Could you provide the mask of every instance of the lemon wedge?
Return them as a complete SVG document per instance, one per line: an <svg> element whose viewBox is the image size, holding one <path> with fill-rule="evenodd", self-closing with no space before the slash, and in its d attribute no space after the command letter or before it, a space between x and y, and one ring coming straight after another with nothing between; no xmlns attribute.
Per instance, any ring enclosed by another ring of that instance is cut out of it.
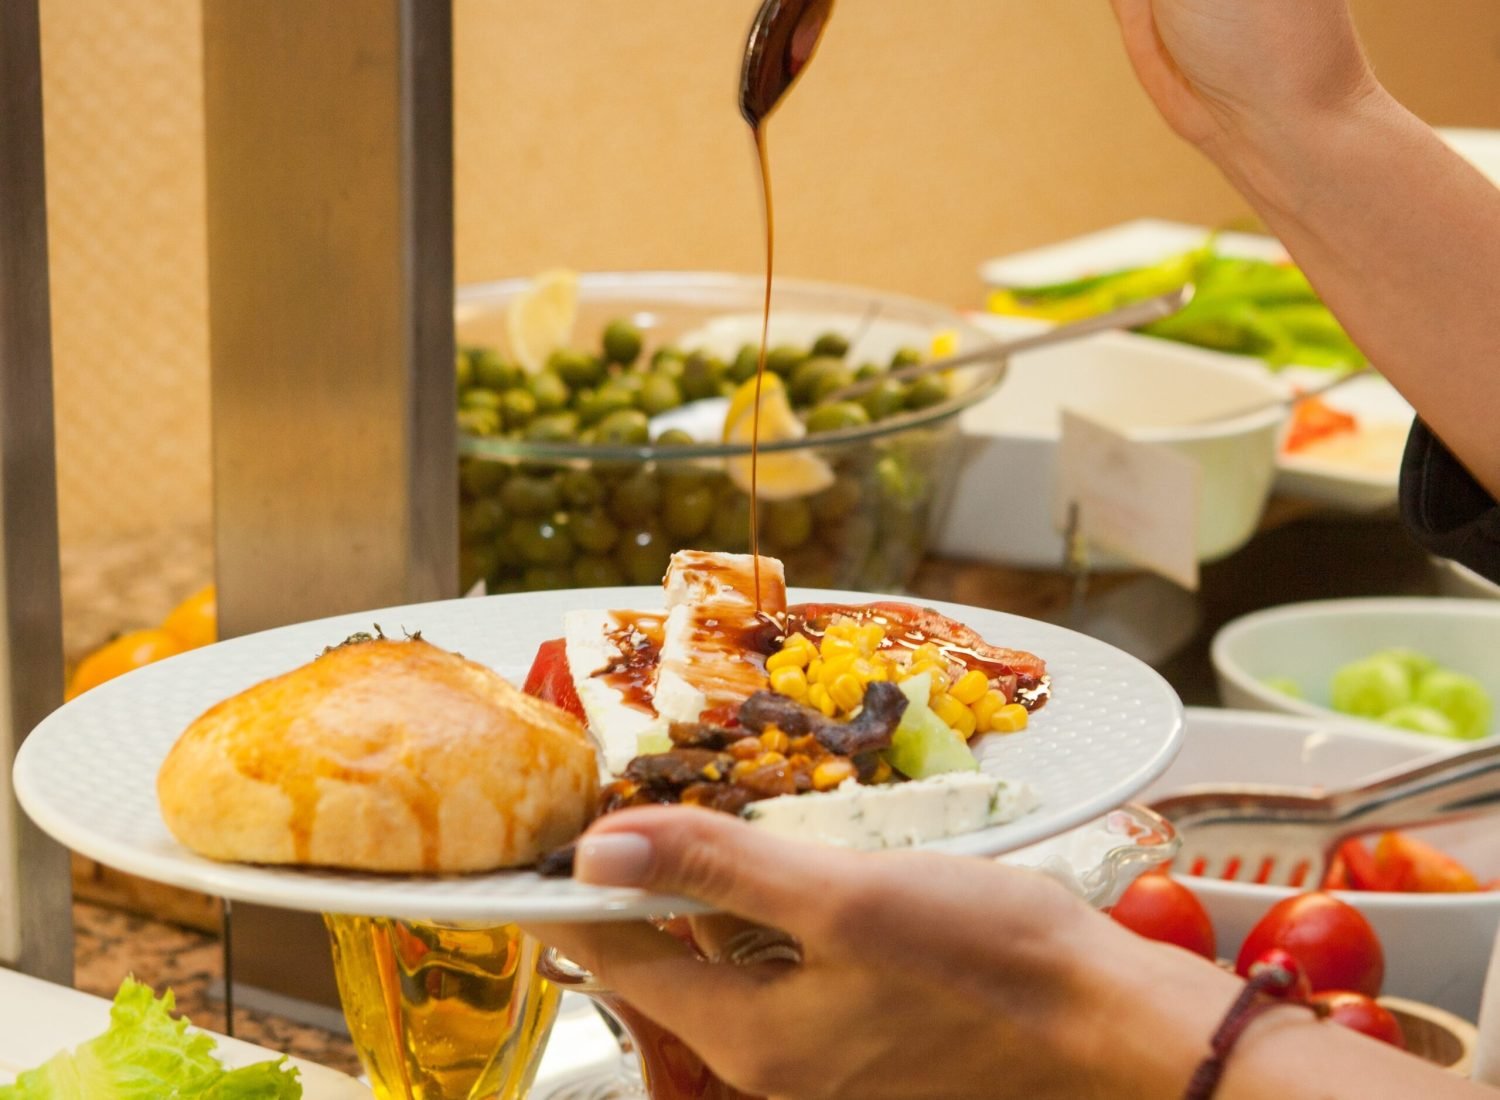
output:
<svg viewBox="0 0 1500 1100"><path fill-rule="evenodd" d="M554 269L537 275L532 281L531 286L511 300L506 309L505 320L506 332L513 358L529 373L541 372L552 353L567 346L571 339L577 316L578 275L570 269Z"/></svg>
<svg viewBox="0 0 1500 1100"><path fill-rule="evenodd" d="M776 501L796 499L822 491L834 482L834 474L830 466L818 455L810 451L797 450L760 454L755 489L760 500ZM792 410L780 376L768 373L763 378L760 397L759 437L762 444L804 438L806 428ZM756 381L752 378L741 385L732 397L725 421L723 438L726 443L750 443L755 429ZM727 472L734 484L747 494L751 493L752 459L746 456L727 459Z"/></svg>

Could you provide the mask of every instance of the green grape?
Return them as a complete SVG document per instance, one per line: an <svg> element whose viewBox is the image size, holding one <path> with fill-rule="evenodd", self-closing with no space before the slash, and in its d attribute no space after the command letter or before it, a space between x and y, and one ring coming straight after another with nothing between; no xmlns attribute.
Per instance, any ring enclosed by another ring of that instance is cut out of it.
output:
<svg viewBox="0 0 1500 1100"><path fill-rule="evenodd" d="M1331 689L1332 709L1343 713L1375 719L1413 700L1409 672L1399 661L1379 658L1367 658L1341 666L1334 674Z"/></svg>
<svg viewBox="0 0 1500 1100"><path fill-rule="evenodd" d="M1413 703L1398 707L1380 717L1380 723L1396 728L1432 736L1455 738L1459 736L1458 732L1453 723L1442 713L1430 707Z"/></svg>
<svg viewBox="0 0 1500 1100"><path fill-rule="evenodd" d="M1281 694L1296 699L1306 698L1299 683L1290 677L1268 677L1262 681L1264 686Z"/></svg>
<svg viewBox="0 0 1500 1100"><path fill-rule="evenodd" d="M1483 686L1474 678L1458 672L1444 669L1437 669L1424 676L1417 688L1415 701L1439 712L1451 721L1459 739L1476 739L1486 736L1490 731L1492 715L1492 702Z"/></svg>
<svg viewBox="0 0 1500 1100"><path fill-rule="evenodd" d="M1414 650L1396 647L1382 650L1372 655L1373 657L1392 660L1397 662L1407 669L1414 689L1424 676L1438 668L1437 662L1426 655Z"/></svg>

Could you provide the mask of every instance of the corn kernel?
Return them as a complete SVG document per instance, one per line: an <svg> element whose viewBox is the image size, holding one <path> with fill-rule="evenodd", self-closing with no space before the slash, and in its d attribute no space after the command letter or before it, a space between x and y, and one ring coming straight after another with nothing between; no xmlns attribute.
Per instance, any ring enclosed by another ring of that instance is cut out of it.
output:
<svg viewBox="0 0 1500 1100"><path fill-rule="evenodd" d="M977 732L982 733L990 732L993 728L993 719L996 713L1007 704L1006 696L998 690L992 688L972 706L977 722Z"/></svg>
<svg viewBox="0 0 1500 1100"><path fill-rule="evenodd" d="M717 782L723 778L723 774L719 768L715 763L711 762L704 766L701 773L704 778L711 782Z"/></svg>
<svg viewBox="0 0 1500 1100"><path fill-rule="evenodd" d="M824 684L819 682L809 686L807 703L819 710L826 717L833 718L837 711L837 707Z"/></svg>
<svg viewBox="0 0 1500 1100"><path fill-rule="evenodd" d="M966 707L950 694L945 692L940 694L930 702L931 708L946 725L956 729L961 719L961 715L968 713L972 718L972 714Z"/></svg>
<svg viewBox="0 0 1500 1100"><path fill-rule="evenodd" d="M885 639L885 631L880 625L873 623L867 623L860 627L857 634L859 648L867 655L872 655L878 650Z"/></svg>
<svg viewBox="0 0 1500 1100"><path fill-rule="evenodd" d="M772 690L799 701L806 698L809 686L806 675L800 667L785 667L773 671L770 676L770 683Z"/></svg>
<svg viewBox="0 0 1500 1100"><path fill-rule="evenodd" d="M991 720L991 731L1005 733L1015 732L1026 728L1029 721L1029 716L1024 706L1012 702L1000 708Z"/></svg>
<svg viewBox="0 0 1500 1100"><path fill-rule="evenodd" d="M765 751L786 755L790 744L790 739L786 733L773 724L766 727L762 732L759 739Z"/></svg>
<svg viewBox="0 0 1500 1100"><path fill-rule="evenodd" d="M761 754L754 762L754 767L758 769L763 768L781 765L786 763L786 757L777 752L772 751L768 751Z"/></svg>
<svg viewBox="0 0 1500 1100"><path fill-rule="evenodd" d="M925 661L938 664L942 664L944 660L941 650L933 643L929 642L916 647L913 651L913 661Z"/></svg>
<svg viewBox="0 0 1500 1100"><path fill-rule="evenodd" d="M821 648L821 655L825 661L842 656L858 656L856 644L851 640L833 636L831 632L825 636Z"/></svg>
<svg viewBox="0 0 1500 1100"><path fill-rule="evenodd" d="M768 672L786 669L804 669L811 659L812 655L810 650L799 647L785 648L767 658L766 667Z"/></svg>
<svg viewBox="0 0 1500 1100"><path fill-rule="evenodd" d="M908 677L913 677L926 673L931 675L933 684L940 687L947 683L947 668L939 663L921 660L912 662L908 670Z"/></svg>
<svg viewBox="0 0 1500 1100"><path fill-rule="evenodd" d="M817 764L813 771L812 782L815 791L826 791L834 789L847 780L855 776L856 770L852 762L844 759L828 759Z"/></svg>
<svg viewBox="0 0 1500 1100"><path fill-rule="evenodd" d="M836 677L828 686L829 693L840 710L847 712L853 710L862 703L864 695L864 689L859 679L851 673L845 673Z"/></svg>
<svg viewBox="0 0 1500 1100"><path fill-rule="evenodd" d="M984 673L978 670L970 670L960 677L949 690L953 696L966 706L971 706L984 696L989 689L989 682Z"/></svg>
<svg viewBox="0 0 1500 1100"><path fill-rule="evenodd" d="M977 717L971 707L964 707L961 712L955 712L957 720L952 724L953 728L966 740L975 735L977 728Z"/></svg>
<svg viewBox="0 0 1500 1100"><path fill-rule="evenodd" d="M825 659L823 667L818 680L826 685L831 685L834 681L851 672L857 658L853 655L846 655Z"/></svg>
<svg viewBox="0 0 1500 1100"><path fill-rule="evenodd" d="M798 649L809 652L813 652L816 648L810 639L804 634L799 632L791 635L784 641L783 649Z"/></svg>
<svg viewBox="0 0 1500 1100"><path fill-rule="evenodd" d="M727 751L735 759L741 761L751 761L764 749L759 740L756 736L746 736L735 741L730 744Z"/></svg>
<svg viewBox="0 0 1500 1100"><path fill-rule="evenodd" d="M824 662L819 658L814 658L810 662L806 670L806 678L809 684L819 682L822 678L824 667Z"/></svg>
<svg viewBox="0 0 1500 1100"><path fill-rule="evenodd" d="M888 667L885 662L873 659L860 658L855 660L849 671L864 684L883 681L889 678Z"/></svg>
<svg viewBox="0 0 1500 1100"><path fill-rule="evenodd" d="M894 768L883 758L878 758L873 773L868 780L872 784L883 784L891 781L894 776Z"/></svg>

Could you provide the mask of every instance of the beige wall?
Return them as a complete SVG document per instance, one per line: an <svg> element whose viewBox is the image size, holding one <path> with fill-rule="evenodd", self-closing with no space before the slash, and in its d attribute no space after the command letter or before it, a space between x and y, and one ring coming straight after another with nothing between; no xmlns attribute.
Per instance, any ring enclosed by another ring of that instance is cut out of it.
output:
<svg viewBox="0 0 1500 1100"><path fill-rule="evenodd" d="M976 300L975 265L986 256L1147 213L1218 223L1244 214L1241 204L1203 163L1166 133L1130 80L1103 0L844 0L819 60L772 130L784 272L895 288L966 304ZM209 516L199 0L42 0L62 527L69 546L162 526L202 527ZM579 267L702 267L753 270L759 262L757 210L748 145L733 104L738 51L755 0L456 0L458 270L463 281L521 273L561 263ZM1434 123L1500 126L1500 6L1489 0L1361 0L1358 10L1380 70L1397 91Z"/></svg>

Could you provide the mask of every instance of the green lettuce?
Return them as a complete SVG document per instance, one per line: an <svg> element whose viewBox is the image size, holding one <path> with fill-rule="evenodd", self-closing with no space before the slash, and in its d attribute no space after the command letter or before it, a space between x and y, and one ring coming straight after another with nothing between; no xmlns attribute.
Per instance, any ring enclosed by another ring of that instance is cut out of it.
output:
<svg viewBox="0 0 1500 1100"><path fill-rule="evenodd" d="M176 1002L170 990L158 1000L148 986L126 977L113 1001L109 1029L70 1052L61 1052L39 1067L21 1074L14 1084L0 1087L0 1100L298 1100L303 1092L295 1069L284 1060L265 1062L229 1071L214 1057L215 1041L210 1035L188 1031L188 1020L171 1016Z"/></svg>

